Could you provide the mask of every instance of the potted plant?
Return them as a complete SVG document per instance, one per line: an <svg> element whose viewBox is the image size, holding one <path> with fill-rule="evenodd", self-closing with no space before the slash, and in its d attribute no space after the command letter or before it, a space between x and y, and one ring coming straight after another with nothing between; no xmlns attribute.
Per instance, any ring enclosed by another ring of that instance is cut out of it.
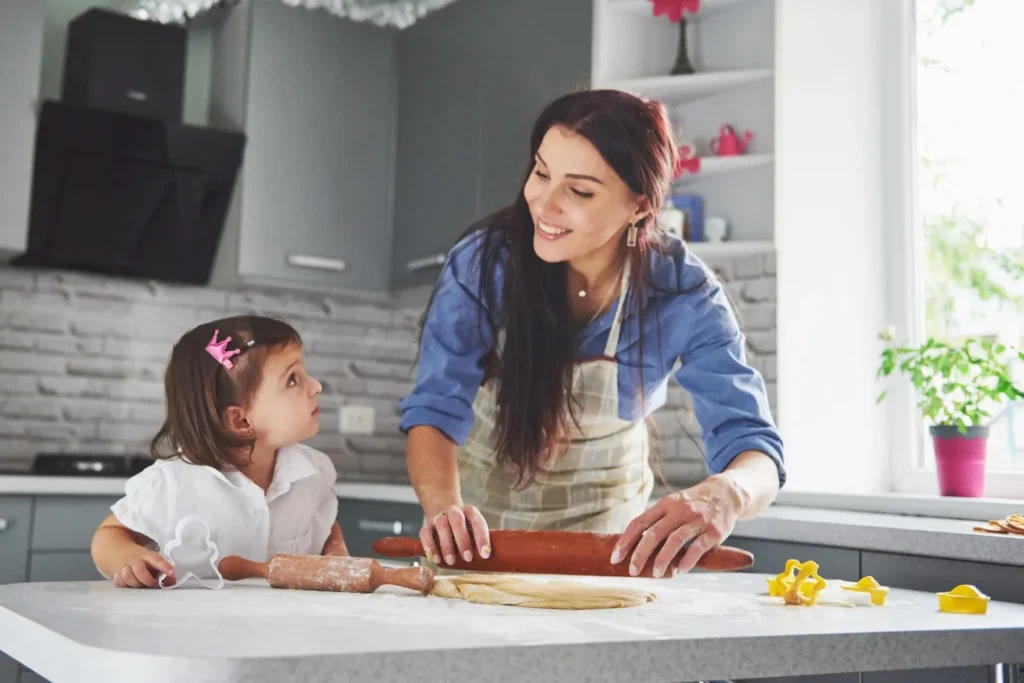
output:
<svg viewBox="0 0 1024 683"><path fill-rule="evenodd" d="M986 423L992 411L1004 402L1024 398L1024 391L1011 380L1008 357L1024 360L1024 353L988 339L968 339L960 344L952 344L929 338L917 346L888 344L881 353L881 363L876 376L881 380L897 371L911 380L918 397L917 405L929 429L933 442L940 494L944 496L979 497L983 495L986 449L989 427ZM891 327L878 336L886 342L892 342L894 331ZM884 390L876 401L881 402L887 394Z"/></svg>

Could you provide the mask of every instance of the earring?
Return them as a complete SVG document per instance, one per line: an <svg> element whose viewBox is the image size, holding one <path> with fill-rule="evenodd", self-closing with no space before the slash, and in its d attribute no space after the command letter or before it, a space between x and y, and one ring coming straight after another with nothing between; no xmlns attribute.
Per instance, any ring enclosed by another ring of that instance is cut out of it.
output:
<svg viewBox="0 0 1024 683"><path fill-rule="evenodd" d="M636 223L629 225L627 236L627 246L631 247L635 247L637 243L638 227Z"/></svg>

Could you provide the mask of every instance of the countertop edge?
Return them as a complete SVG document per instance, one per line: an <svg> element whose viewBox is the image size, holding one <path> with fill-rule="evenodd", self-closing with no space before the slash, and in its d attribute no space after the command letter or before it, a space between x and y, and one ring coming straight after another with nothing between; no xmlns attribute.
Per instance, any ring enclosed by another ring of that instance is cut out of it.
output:
<svg viewBox="0 0 1024 683"><path fill-rule="evenodd" d="M308 678L323 670L347 678L395 681L415 679L425 668L446 679L471 678L485 669L496 682L524 680L559 682L567 670L589 673L593 680L610 681L627 665L632 678L644 680L703 680L720 676L735 678L859 672L858 657L834 657L834 648L865 655L871 670L971 666L1014 660L1020 653L1021 628L920 630L904 632L825 632L807 637L814 643L809 656L779 658L780 648L794 647L792 635L766 635L717 638L710 643L704 638L673 638L524 645L497 660L491 647L336 654L327 653L284 657L215 658L141 653L91 645L60 634L1 606L0 623L10 621L19 627L7 631L3 643L15 659L49 677L93 683L142 674L153 683L178 683L197 679L263 683L301 674ZM745 653L741 659L730 655L737 651ZM56 658L54 649L64 650Z"/></svg>

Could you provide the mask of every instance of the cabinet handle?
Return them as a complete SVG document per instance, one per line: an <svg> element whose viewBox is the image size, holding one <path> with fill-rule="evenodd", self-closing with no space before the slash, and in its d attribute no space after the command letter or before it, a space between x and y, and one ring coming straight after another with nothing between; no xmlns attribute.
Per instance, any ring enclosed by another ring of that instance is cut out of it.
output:
<svg viewBox="0 0 1024 683"><path fill-rule="evenodd" d="M442 253L411 260L406 263L407 270L412 271L423 270L432 267L439 267L444 265L446 259L446 255Z"/></svg>
<svg viewBox="0 0 1024 683"><path fill-rule="evenodd" d="M359 519L358 524L359 529L363 531L370 531L388 533L394 533L396 536L401 534L403 525L401 521L395 521L391 522L374 520Z"/></svg>
<svg viewBox="0 0 1024 683"><path fill-rule="evenodd" d="M0 518L0 532L5 532L10 526L10 521L6 518Z"/></svg>
<svg viewBox="0 0 1024 683"><path fill-rule="evenodd" d="M345 270L347 266L345 260L301 254L288 254L287 259L288 265L299 267L333 271L340 272Z"/></svg>

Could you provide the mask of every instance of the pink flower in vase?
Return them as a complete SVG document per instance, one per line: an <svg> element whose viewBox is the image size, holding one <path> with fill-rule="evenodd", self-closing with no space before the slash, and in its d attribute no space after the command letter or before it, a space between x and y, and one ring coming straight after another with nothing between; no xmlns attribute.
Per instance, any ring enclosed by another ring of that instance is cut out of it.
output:
<svg viewBox="0 0 1024 683"><path fill-rule="evenodd" d="M664 14L672 23L678 23L682 18L684 12L693 14L698 12L700 7L700 0L650 0L653 4L653 15L658 16Z"/></svg>

